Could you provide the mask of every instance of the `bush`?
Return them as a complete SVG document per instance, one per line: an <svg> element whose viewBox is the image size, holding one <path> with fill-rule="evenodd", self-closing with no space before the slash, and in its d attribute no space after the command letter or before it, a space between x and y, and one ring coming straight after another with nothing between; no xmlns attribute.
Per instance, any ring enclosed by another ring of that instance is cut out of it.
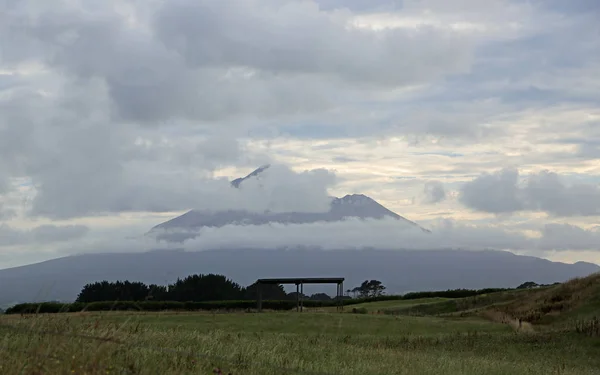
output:
<svg viewBox="0 0 600 375"><path fill-rule="evenodd" d="M5 314L51 313L85 311L162 311L171 310L175 311L220 310L247 310L256 308L256 300L225 300L223 301L191 302L163 301L102 301L86 303L82 302L66 303L57 302L27 303L19 304L6 309ZM398 300L408 300L426 298L452 298L456 299L503 291L509 289L486 289L476 290L459 289L455 290L424 292L414 292L403 295L383 295L383 296L342 300L344 307L363 303ZM282 311L296 309L296 300L266 300L262 302L262 309ZM304 300L303 305L308 308L329 307L338 305L338 300L323 301L313 300Z"/></svg>
<svg viewBox="0 0 600 375"><path fill-rule="evenodd" d="M256 302L251 300L236 300L232 301L192 302L162 301L111 301L84 303L79 302L71 303L46 302L40 303L28 303L18 304L6 310L7 314L55 313L66 312L91 311L165 311L170 310L174 311L221 310L244 310L256 308ZM296 302L284 300L282 301L262 301L262 308L269 310L290 310L296 308ZM320 307L332 305L330 301L303 301L304 307Z"/></svg>

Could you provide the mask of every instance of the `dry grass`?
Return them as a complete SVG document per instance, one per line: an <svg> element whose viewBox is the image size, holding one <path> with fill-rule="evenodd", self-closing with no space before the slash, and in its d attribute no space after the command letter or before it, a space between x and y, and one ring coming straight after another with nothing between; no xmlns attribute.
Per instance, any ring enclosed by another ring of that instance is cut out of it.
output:
<svg viewBox="0 0 600 375"><path fill-rule="evenodd" d="M25 317L5 316L0 318L0 374L16 374L210 374L217 366L224 373L252 375L285 374L503 374L575 374L580 375L597 374L600 367L600 351L594 344L598 340L561 334L539 334L517 335L506 325L475 319L451 319L324 313L207 314L181 313L83 313Z"/></svg>
<svg viewBox="0 0 600 375"><path fill-rule="evenodd" d="M556 286L534 290L508 303L492 306L491 310L502 313L514 319L534 323L547 323L555 321L562 317L568 318L583 314L587 308L592 313L595 307L600 307L600 274L595 274L584 278L578 278Z"/></svg>
<svg viewBox="0 0 600 375"><path fill-rule="evenodd" d="M531 323L514 318L507 314L500 311L492 310L486 310L481 313L481 317L482 316L489 320L510 326L515 332L524 333L531 333L535 332L533 325Z"/></svg>

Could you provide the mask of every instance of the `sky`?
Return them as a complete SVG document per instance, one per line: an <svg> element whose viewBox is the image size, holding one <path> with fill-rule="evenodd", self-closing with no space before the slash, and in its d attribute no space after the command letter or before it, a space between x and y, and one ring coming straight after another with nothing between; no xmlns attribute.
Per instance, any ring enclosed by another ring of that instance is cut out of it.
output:
<svg viewBox="0 0 600 375"><path fill-rule="evenodd" d="M206 231L201 239L185 245L195 249L249 245L263 247L301 244L326 248L371 247L444 247L493 248L568 262L600 260L600 4L595 0L368 0L169 0L43 0L0 0L0 269L72 254L102 251L144 251L156 246L143 236L151 227L191 209L220 209L326 211L329 197L355 193L366 194L395 212L434 232L426 238L383 221L252 227L234 226ZM273 165L264 181L233 192L228 182L268 163Z"/></svg>

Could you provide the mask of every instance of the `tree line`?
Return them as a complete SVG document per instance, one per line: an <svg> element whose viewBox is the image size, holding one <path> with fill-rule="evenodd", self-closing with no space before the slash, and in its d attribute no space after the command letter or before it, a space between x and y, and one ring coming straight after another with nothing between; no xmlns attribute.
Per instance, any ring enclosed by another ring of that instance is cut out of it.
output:
<svg viewBox="0 0 600 375"><path fill-rule="evenodd" d="M169 301L194 302L237 300L257 300L257 283L244 287L223 275L215 274L199 274L186 277L166 286L153 284L147 285L141 282L119 281L113 282L103 281L86 284L78 295L76 301L86 303L104 301ZM297 300L297 292L286 293L282 285L261 284L262 300ZM370 297L381 296L384 288L379 280L365 281L359 289L361 297ZM309 296L304 294L300 296L303 300L324 301L331 301L335 299L324 293L317 293Z"/></svg>
<svg viewBox="0 0 600 375"><path fill-rule="evenodd" d="M57 302L23 303L9 307L4 313L9 314L50 313L85 311L114 311L125 310L148 311L164 311L229 310L252 309L256 307L256 283L246 287L242 287L221 275L192 275L167 286L147 285L137 282L122 281L112 282L105 281L88 284L83 288L76 301L72 303ZM379 283L367 280L358 287L347 291L349 293L356 289L357 298L344 297L342 302L345 306L369 302L395 300L408 300L438 297L456 299L510 290L511 288L459 289L436 291L413 292L402 295L383 295L384 286ZM281 285L262 285L263 301L263 309L287 311L296 307L296 292L286 294ZM304 307L321 307L337 305L338 301L323 293L318 293L305 297ZM199 287L210 288L216 287L220 283L222 287L211 290L200 291Z"/></svg>
<svg viewBox="0 0 600 375"><path fill-rule="evenodd" d="M223 275L212 274L191 275L167 285L145 284L141 282L119 281L114 282L104 281L86 284L78 295L76 301L84 303L111 301L166 301L189 302L226 301L249 301L257 299L257 283L244 287ZM358 299L363 301L374 300L414 299L435 297L450 298L461 298L508 290L504 288L490 288L477 290L461 289L438 291L413 292L402 295L385 295L385 287L380 280L365 280L359 286L347 290L343 300ZM295 301L298 297L296 292L287 293L282 285L262 284L261 291L263 300L280 301ZM332 302L336 300L323 292L310 295L299 295L304 301Z"/></svg>

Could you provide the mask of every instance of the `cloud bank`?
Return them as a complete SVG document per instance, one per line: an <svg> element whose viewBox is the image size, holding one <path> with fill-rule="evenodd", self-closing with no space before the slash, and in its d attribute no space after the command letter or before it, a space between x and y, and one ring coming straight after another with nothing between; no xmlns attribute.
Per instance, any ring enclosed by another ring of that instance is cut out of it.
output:
<svg viewBox="0 0 600 375"><path fill-rule="evenodd" d="M591 183L578 183L567 185L558 174L547 171L521 176L518 170L512 169L505 169L491 174L483 174L472 181L464 184L461 190L460 201L469 208L480 211L497 214L512 213L520 211L540 211L556 217L583 216L600 216L600 185Z"/></svg>
<svg viewBox="0 0 600 375"><path fill-rule="evenodd" d="M283 211L322 211L328 207L329 195L367 194L400 214L421 224L443 216L454 220L432 225L439 233L419 239L381 223L315 227L227 228L201 237L220 247L217 236L231 236L234 245L256 232L255 246L285 246L286 241L345 246L355 244L391 247L402 245L548 249L569 247L568 235L574 248L593 249L598 234L591 228L599 212L600 79L597 4L594 0L518 2L510 0L412 0L340 1L251 0L247 1L163 0L4 1L0 6L0 224L12 244L2 249L5 259L22 257L27 252L64 254L73 251L128 249L128 245L109 241L148 231L150 218L195 208L210 210L235 209ZM234 190L229 181L267 163L280 166ZM534 221L540 211L550 215L550 224ZM123 233L133 216L141 227ZM42 224L56 226L36 234L30 229ZM524 166L523 172L512 169L480 175L509 166ZM146 249L157 245L134 242L131 248ZM79 232L66 226L90 226L88 233ZM569 218L572 227L562 227L559 218ZM527 219L536 222L523 229L517 226ZM56 243L60 233L71 240ZM488 213L503 217L502 224Z"/></svg>

